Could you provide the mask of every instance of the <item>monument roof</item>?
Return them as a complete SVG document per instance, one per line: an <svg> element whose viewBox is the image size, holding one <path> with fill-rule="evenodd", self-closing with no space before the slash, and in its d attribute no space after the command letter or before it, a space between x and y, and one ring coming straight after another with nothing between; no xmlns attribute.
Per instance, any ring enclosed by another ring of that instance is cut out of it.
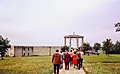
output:
<svg viewBox="0 0 120 74"><path fill-rule="evenodd" d="M68 35L64 36L64 38L84 38L84 36L78 35Z"/></svg>

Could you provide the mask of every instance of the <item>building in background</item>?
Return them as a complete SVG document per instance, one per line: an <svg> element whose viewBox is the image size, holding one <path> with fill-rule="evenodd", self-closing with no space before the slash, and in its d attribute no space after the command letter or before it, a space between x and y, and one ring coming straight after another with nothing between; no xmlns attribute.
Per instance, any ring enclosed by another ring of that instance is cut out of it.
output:
<svg viewBox="0 0 120 74"><path fill-rule="evenodd" d="M9 48L6 54L6 56L16 57L23 56L37 56L44 55L49 56L53 55L53 54L56 50L57 49L61 50L61 47L63 46L11 46L11 48Z"/></svg>

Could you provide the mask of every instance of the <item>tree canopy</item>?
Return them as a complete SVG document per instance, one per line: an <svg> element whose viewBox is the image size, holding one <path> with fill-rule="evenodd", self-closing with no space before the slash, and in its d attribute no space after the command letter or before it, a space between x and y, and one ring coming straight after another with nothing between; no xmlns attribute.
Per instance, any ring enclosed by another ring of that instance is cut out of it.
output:
<svg viewBox="0 0 120 74"><path fill-rule="evenodd" d="M4 58L6 51L7 53L8 48L10 48L12 46L8 43L11 42L7 39L9 38L4 38L6 39L2 38L2 36L0 36L0 53L2 60L4 60L3 56Z"/></svg>
<svg viewBox="0 0 120 74"><path fill-rule="evenodd" d="M91 49L90 44L88 43L83 43L83 51L85 55L85 51L87 51Z"/></svg>
<svg viewBox="0 0 120 74"><path fill-rule="evenodd" d="M118 41L117 41L114 46L114 49L110 52L116 54L120 54L120 42Z"/></svg>
<svg viewBox="0 0 120 74"><path fill-rule="evenodd" d="M98 54L98 50L101 48L101 44L99 43L94 43L94 46L93 47Z"/></svg>
<svg viewBox="0 0 120 74"><path fill-rule="evenodd" d="M116 25L115 23L115 27L117 27L116 30L116 32L119 32L120 30L120 25L119 21Z"/></svg>
<svg viewBox="0 0 120 74"><path fill-rule="evenodd" d="M114 48L114 44L112 43L111 39L106 39L106 41L103 41L103 50L105 51L106 55L109 55L109 52Z"/></svg>

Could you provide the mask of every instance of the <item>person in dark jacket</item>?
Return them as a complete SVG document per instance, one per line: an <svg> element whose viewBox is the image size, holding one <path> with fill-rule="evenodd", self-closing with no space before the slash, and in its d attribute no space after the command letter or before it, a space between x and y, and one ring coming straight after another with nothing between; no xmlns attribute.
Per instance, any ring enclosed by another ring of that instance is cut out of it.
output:
<svg viewBox="0 0 120 74"><path fill-rule="evenodd" d="M70 58L70 54L68 52L67 50L64 56L65 68L65 70L69 70L69 66Z"/></svg>
<svg viewBox="0 0 120 74"><path fill-rule="evenodd" d="M76 56L77 54L76 60L77 58L77 65L79 71L81 67L82 67L83 59L83 54L84 54L79 47L79 51L78 49Z"/></svg>
<svg viewBox="0 0 120 74"><path fill-rule="evenodd" d="M77 50L76 56L77 62L77 67L79 71L80 69L80 61L81 57L80 50Z"/></svg>
<svg viewBox="0 0 120 74"><path fill-rule="evenodd" d="M54 53L52 58L52 62L54 65L54 74L59 74L59 70L61 61L62 61L60 53L59 55L59 50L56 50L56 53ZM57 71L57 72L56 73L56 71Z"/></svg>

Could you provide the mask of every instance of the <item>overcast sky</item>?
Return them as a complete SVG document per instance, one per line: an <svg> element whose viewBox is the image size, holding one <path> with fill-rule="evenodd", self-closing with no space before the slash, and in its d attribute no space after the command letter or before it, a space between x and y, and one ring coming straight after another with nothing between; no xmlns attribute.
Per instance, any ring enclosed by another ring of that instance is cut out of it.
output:
<svg viewBox="0 0 120 74"><path fill-rule="evenodd" d="M102 43L106 38L111 38L113 42L120 41L120 32L117 32L116 34L115 30L116 28L114 26L115 23L120 22L120 0L0 0L0 35L1 35L8 38L11 42L12 45L35 45L46 46L50 45L55 46L60 46L64 45L64 36L66 35L73 34L73 32L78 35L83 35L84 37L84 42L87 42L91 44L92 45L96 42ZM73 38L72 43L74 47L74 45L75 41Z"/></svg>

